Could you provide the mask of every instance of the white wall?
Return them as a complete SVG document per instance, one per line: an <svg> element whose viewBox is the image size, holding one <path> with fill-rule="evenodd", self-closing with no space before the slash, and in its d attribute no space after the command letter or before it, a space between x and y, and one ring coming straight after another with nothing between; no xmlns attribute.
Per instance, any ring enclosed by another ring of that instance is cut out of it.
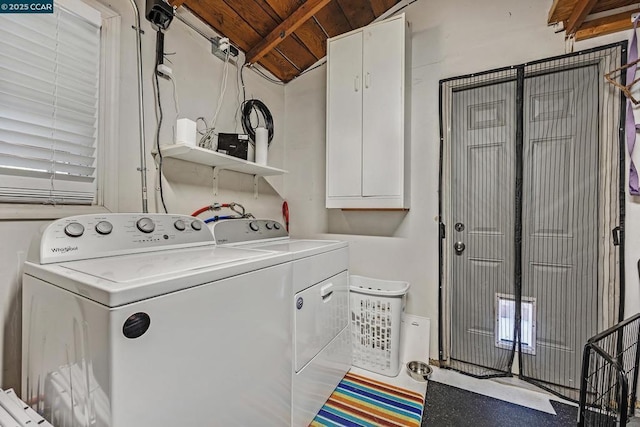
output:
<svg viewBox="0 0 640 427"><path fill-rule="evenodd" d="M212 196L212 168L169 159L165 163L165 197L170 212L187 214L204 205L234 201L242 204L256 216L280 219L281 213L283 177L274 177L259 182L259 199L253 197L253 177L225 170L220 173L219 195ZM129 2L125 0L115 0L107 4L121 15L120 102L118 106L120 124L119 137L109 143L118 146L118 176L113 178L119 189L118 212L141 212L139 161L137 78L134 22ZM2 220L2 209L0 209L0 297L0 382L0 388L20 388L21 330L20 313L20 279L22 263L33 234L46 221ZM165 52L176 52L169 57L178 88L181 116L193 119L204 115L209 120L214 112L218 98L223 62L212 55L209 43L181 22L174 20L165 37ZM268 82L251 71L244 70L247 98L259 98L268 106L274 117L275 135L269 153L269 165L282 168L284 161L284 88ZM154 190L156 173L151 153L155 132L154 98L151 72L155 58L155 33L143 17L143 53L147 157L149 192L149 211L157 211ZM236 76L236 67L230 66L226 94L217 127L218 131L227 132L242 131L234 122L234 115L238 106ZM160 80L165 123L175 122L175 113L170 82ZM163 125L162 142L171 143L172 128ZM146 4L139 2L142 15ZM28 212L22 217L29 218Z"/></svg>
<svg viewBox="0 0 640 427"><path fill-rule="evenodd" d="M248 97L262 98L274 115L276 135L269 153L269 164L289 170L290 175L261 180L259 200L253 199L252 177L232 172L221 171L219 196L212 196L212 169L176 161L166 160L166 201L171 212L189 213L201 206L216 202L237 201L259 217L280 218L281 195L287 196L291 214L291 228L293 236L321 236L346 239L351 243L351 268L354 273L407 281L412 283L407 312L431 318L431 357L437 357L437 234L438 106L438 83L439 79L565 53L564 37L544 24L552 0L494 0L490 2L431 0L420 0L405 10L412 25L413 39L412 100L412 208L408 213L327 211L324 207L325 165L325 66L311 71L283 88L269 83L249 71L244 71ZM0 220L0 322L0 388L19 387L20 357L20 267L33 232L45 221ZM120 131L118 143L118 212L141 211L140 190L138 132L135 56L135 36L130 8L127 0L116 0L109 3L122 17L120 96ZM170 57L178 88L181 117L211 116L216 106L223 63L211 55L209 44L179 21L174 21L166 36L166 52L177 52ZM627 313L638 311L638 282L635 263L640 253L639 227L640 204L627 203ZM144 20L145 107L147 150L150 154L155 128L151 72L155 49L155 35ZM219 124L220 131L235 131L233 115L236 108L236 69L232 67ZM166 122L173 121L173 103L170 82L160 81ZM148 154L150 210L155 211L153 159ZM629 36L624 33L576 45L577 49L603 44ZM163 130L163 141L170 141L171 131L168 127Z"/></svg>
<svg viewBox="0 0 640 427"><path fill-rule="evenodd" d="M405 280L411 283L407 307L408 313L431 318L431 358L437 358L438 296L438 171L439 149L438 85L440 79L506 66L566 53L564 34L554 34L555 29L545 24L552 1L548 0L507 0L477 1L420 0L404 9L412 26L411 207L410 212L348 212L324 209L325 173L325 114L326 66L313 71L288 84L285 90L285 114L287 118L285 165L292 173L284 185L290 206L292 235L320 236L344 239L350 241L351 273L397 280ZM637 203L627 203L627 314L636 313L640 307L638 300L638 276L635 264L640 253L640 241L633 238L638 234L640 209ZM576 44L576 50L621 40L629 36L626 32Z"/></svg>

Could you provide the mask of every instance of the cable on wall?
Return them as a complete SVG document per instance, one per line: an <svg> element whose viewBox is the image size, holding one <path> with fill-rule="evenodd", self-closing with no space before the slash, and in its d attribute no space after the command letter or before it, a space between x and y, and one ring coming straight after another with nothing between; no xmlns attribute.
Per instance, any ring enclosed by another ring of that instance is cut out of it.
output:
<svg viewBox="0 0 640 427"><path fill-rule="evenodd" d="M234 129L238 130L238 120L241 113L241 109L243 105L246 100L246 90L243 75L244 68L248 65L245 61L240 67L237 67L236 83L237 83L238 96L237 97L238 105L235 112L234 119Z"/></svg>
<svg viewBox="0 0 640 427"><path fill-rule="evenodd" d="M158 157L158 186L160 195L161 203L165 213L169 213L164 199L162 178L163 156L160 147L160 134L163 118L163 113L160 96L160 91L157 67L162 63L162 55L157 55L153 70L155 94L157 103L157 108L156 112L158 121L156 129L155 141ZM158 44L160 44L163 37L162 31L158 30L157 35ZM177 99L175 99L177 105Z"/></svg>
<svg viewBox="0 0 640 427"><path fill-rule="evenodd" d="M147 214L148 210L147 179L146 155L145 134L144 109L143 86L142 48L141 32L143 32L141 26L139 9L136 4L135 0L130 0L130 4L133 10L135 21L136 41L137 82L138 104L139 127L140 165L139 169L141 176L141 194L142 212Z"/></svg>
<svg viewBox="0 0 640 427"><path fill-rule="evenodd" d="M262 101L255 99L251 99L246 101L245 101L242 107L242 125L243 129L249 136L252 141L255 141L255 129L259 127L260 123L260 117L258 117L258 123L254 126L252 125L251 116L254 111L262 116L265 128L268 130L268 145L270 145L274 135L274 129L273 118L270 111Z"/></svg>
<svg viewBox="0 0 640 427"><path fill-rule="evenodd" d="M223 76L221 81L220 92L216 109L210 123L201 138L198 145L201 147L209 149L214 149L212 141L213 137L216 135L215 130L216 123L222 104L226 90L230 56L230 49L227 47L223 71Z"/></svg>
<svg viewBox="0 0 640 427"><path fill-rule="evenodd" d="M282 86L286 85L282 81L276 80L270 77L257 67L255 66L258 64L252 64L248 66L248 68L264 79L270 82L278 85Z"/></svg>

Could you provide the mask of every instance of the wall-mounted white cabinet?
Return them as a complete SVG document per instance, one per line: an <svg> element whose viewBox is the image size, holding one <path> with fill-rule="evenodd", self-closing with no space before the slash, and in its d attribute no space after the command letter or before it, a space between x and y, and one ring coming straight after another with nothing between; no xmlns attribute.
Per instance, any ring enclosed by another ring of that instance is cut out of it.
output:
<svg viewBox="0 0 640 427"><path fill-rule="evenodd" d="M327 155L326 208L383 209L407 209L409 205L409 124L410 38L408 25L403 14L328 40L327 107Z"/></svg>

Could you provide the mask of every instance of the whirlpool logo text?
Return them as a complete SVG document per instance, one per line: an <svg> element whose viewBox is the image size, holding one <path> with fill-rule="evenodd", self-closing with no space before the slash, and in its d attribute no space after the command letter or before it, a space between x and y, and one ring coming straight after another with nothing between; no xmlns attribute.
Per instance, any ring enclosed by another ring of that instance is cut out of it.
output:
<svg viewBox="0 0 640 427"><path fill-rule="evenodd" d="M79 247L75 246L67 246L65 247L61 247L51 248L51 251L54 253L62 254L67 253L73 251L77 251Z"/></svg>

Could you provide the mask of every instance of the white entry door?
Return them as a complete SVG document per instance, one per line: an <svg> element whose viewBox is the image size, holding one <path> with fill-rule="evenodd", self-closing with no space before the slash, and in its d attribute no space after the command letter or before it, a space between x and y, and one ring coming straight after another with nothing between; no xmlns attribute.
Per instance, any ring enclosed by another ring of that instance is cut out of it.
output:
<svg viewBox="0 0 640 427"><path fill-rule="evenodd" d="M523 376L545 383L574 389L578 388L582 349L588 338L596 334L598 314L598 101L599 97L598 70L594 65L527 76L522 80L521 145L517 142L518 115L516 79L455 90L452 97L451 141L452 211L447 237L450 272L450 359L475 367L468 370L481 375L510 371L514 355L515 328L519 325L522 339L521 372ZM522 302L522 321L516 326L518 294Z"/></svg>
<svg viewBox="0 0 640 427"><path fill-rule="evenodd" d="M537 304L536 341L535 354L523 354L522 375L541 381L575 389L580 387L579 379L583 346L589 338L597 333L598 305L598 144L599 139L598 110L599 86L597 65L592 65L525 78L523 112L523 200L522 241L522 296L536 299Z"/></svg>
<svg viewBox="0 0 640 427"><path fill-rule="evenodd" d="M516 109L516 80L506 82L464 89L453 92L452 109L452 224L447 231L449 244L448 249L452 267L451 280L451 344L450 355L452 359L478 366L482 375L482 368L503 371L510 369L513 345L495 346L495 298L497 294L514 294L514 220Z"/></svg>

